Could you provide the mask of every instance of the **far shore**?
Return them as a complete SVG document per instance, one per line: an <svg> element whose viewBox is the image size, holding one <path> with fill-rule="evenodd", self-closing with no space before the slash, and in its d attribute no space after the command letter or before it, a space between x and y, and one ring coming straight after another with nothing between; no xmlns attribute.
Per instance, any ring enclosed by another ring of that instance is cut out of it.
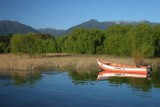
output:
<svg viewBox="0 0 160 107"><path fill-rule="evenodd" d="M135 65L135 63L132 57L117 57L105 55L79 55L63 53L64 54L55 53L53 54L47 54L46 56L40 57L34 57L30 58L29 56L20 56L12 54L0 54L0 72L6 70L18 70L22 71L23 70L27 71L44 70L67 70L84 71L100 71L100 69L98 66L96 59L98 58L102 60L106 60L106 61L118 63L131 65ZM158 62L160 62L160 58L153 58L149 59L146 59L144 60L146 64L151 65L154 69L158 68Z"/></svg>

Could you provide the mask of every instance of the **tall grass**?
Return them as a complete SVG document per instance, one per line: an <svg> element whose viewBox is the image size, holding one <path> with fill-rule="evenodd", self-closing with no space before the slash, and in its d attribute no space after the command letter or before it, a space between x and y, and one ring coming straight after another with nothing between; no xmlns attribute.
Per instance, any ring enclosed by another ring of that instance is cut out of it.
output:
<svg viewBox="0 0 160 107"><path fill-rule="evenodd" d="M133 58L136 65L136 66L140 66L145 64L144 58L144 54L140 52L137 52L133 54Z"/></svg>
<svg viewBox="0 0 160 107"><path fill-rule="evenodd" d="M110 62L112 62L124 64L135 65L135 64L134 60L130 57L116 57L104 55L79 55L53 54L49 54L44 57L40 57L30 58L27 56L18 56L11 54L0 54L0 69L3 70L24 70L28 71L39 70L47 70L52 69L67 70L86 71L100 70L97 63L96 58L98 58L102 60L106 60ZM158 57L155 61L155 59L145 59L146 62L153 65L154 67L158 66L156 65L159 60Z"/></svg>
<svg viewBox="0 0 160 107"><path fill-rule="evenodd" d="M56 54L56 56L48 56L41 58L43 57L31 58L27 57L29 56L22 56L22 57L11 54L1 54L0 57L0 69L3 70L26 70L28 71L33 70L50 69L65 69L82 70L92 70L97 69L96 57L95 59L95 57L71 56L58 56L58 58Z"/></svg>

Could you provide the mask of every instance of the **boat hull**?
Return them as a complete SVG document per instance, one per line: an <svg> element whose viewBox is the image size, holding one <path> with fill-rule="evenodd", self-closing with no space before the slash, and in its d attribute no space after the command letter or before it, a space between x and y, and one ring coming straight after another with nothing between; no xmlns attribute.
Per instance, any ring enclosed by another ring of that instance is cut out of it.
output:
<svg viewBox="0 0 160 107"><path fill-rule="evenodd" d="M119 64L114 64L107 62L109 63L105 63L97 59L98 64L101 69L105 71L113 71L114 73L114 71L118 72L122 72L122 71L127 73L128 72L136 73L139 72L147 72L147 67L140 67L130 66Z"/></svg>

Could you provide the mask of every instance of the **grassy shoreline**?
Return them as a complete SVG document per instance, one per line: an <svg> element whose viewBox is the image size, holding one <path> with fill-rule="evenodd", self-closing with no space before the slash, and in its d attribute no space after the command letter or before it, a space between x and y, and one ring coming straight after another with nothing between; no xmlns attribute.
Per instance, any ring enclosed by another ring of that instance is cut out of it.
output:
<svg viewBox="0 0 160 107"><path fill-rule="evenodd" d="M130 57L116 57L104 55L78 55L60 54L48 54L44 57L36 57L30 58L27 56L20 56L22 57L12 54L0 54L0 71L5 70L23 70L27 71L42 70L48 70L55 69L62 70L66 70L85 71L91 71L95 70L99 71L100 70L97 63L96 59L98 58L104 60L110 61L111 62L120 63L124 64L135 65L134 60ZM160 62L160 58L153 58L151 59L145 59L145 63L146 63L153 66L153 68L157 68L158 66L158 62Z"/></svg>

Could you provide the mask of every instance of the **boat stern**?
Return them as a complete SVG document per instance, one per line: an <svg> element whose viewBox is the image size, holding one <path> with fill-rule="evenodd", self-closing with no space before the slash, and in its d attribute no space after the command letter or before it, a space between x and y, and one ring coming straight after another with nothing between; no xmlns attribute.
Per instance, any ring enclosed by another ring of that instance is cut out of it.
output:
<svg viewBox="0 0 160 107"><path fill-rule="evenodd" d="M152 68L153 67L149 66L147 68L147 78L151 78L152 74Z"/></svg>

